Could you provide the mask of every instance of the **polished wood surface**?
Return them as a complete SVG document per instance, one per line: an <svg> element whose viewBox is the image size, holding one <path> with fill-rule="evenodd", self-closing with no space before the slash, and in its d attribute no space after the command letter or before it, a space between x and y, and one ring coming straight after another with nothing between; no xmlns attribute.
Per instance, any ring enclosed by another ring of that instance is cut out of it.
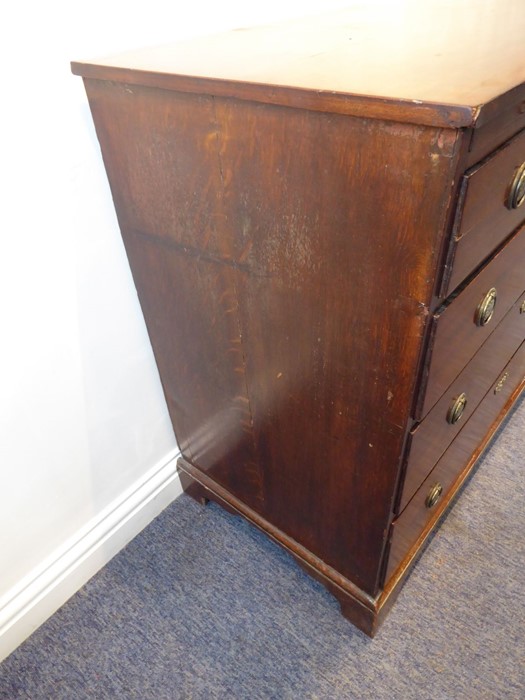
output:
<svg viewBox="0 0 525 700"><path fill-rule="evenodd" d="M438 243L446 216L457 134L421 128L395 125L302 111L283 113L283 109L140 88L133 89L88 80L87 89L106 163L117 211L174 424L184 457L296 540L372 594L376 593L404 440L437 259ZM373 192L381 192L381 207L376 206ZM321 182L312 178L312 173L323 173Z"/></svg>
<svg viewBox="0 0 525 700"><path fill-rule="evenodd" d="M409 454L401 500L397 511L402 511L457 434L461 431L481 400L500 373L502 369L514 354L525 337L525 314L520 312L522 305L525 301L525 292L513 306L505 317L426 417L421 424L416 425L411 432L408 446ZM463 393L467 394L467 404L459 421L453 425L447 421L447 413L454 400Z"/></svg>
<svg viewBox="0 0 525 700"><path fill-rule="evenodd" d="M492 101L525 81L523 38L525 31L525 14L521 0L490 0L483 3L468 0L448 6L440 0L385 2L357 2L347 9L267 26L236 30L213 36L201 37L171 45L128 52L96 61L85 61L73 63L75 72L91 78L101 77L180 90L191 90L268 101L274 99L305 107L305 93L310 93L328 111L332 94L362 96L362 100L332 102L332 109L352 110L352 103L362 116L388 116L377 112L382 106L377 98L399 102L399 118L439 126L468 126L483 118L484 104L492 116ZM272 96L270 86L282 91Z"/></svg>
<svg viewBox="0 0 525 700"><path fill-rule="evenodd" d="M508 243L470 282L453 301L433 316L432 340L428 360L428 379L425 393L421 395L421 407L416 411L418 420L423 418L434 405L493 331L523 290L525 281L521 262L525 259L525 228L517 232ZM484 326L477 326L474 320L476 309L486 293L494 286L497 290L497 300L493 316L490 322Z"/></svg>
<svg viewBox="0 0 525 700"><path fill-rule="evenodd" d="M433 516L433 509L426 506L425 501L430 489L437 483L442 485L444 498L454 487L455 483L471 460L473 455L506 406L511 396L523 388L525 380L525 343L524 342L500 374L470 419L431 472L393 525L393 532L388 562L387 579L392 576Z"/></svg>
<svg viewBox="0 0 525 700"><path fill-rule="evenodd" d="M454 254L450 279L445 294L452 292L464 279L495 251L498 247L525 219L525 204L515 209L508 208L508 199L510 186L517 170L525 161L525 130L509 141L490 158L469 170L463 177L453 236Z"/></svg>

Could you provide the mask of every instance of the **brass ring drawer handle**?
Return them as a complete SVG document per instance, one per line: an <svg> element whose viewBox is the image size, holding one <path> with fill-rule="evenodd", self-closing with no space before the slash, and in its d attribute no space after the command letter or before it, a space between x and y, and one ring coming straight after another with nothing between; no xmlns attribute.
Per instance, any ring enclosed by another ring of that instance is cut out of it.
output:
<svg viewBox="0 0 525 700"><path fill-rule="evenodd" d="M431 488L426 498L425 502L425 506L429 509L433 508L437 503L440 499L443 493L443 486L438 482Z"/></svg>
<svg viewBox="0 0 525 700"><path fill-rule="evenodd" d="M512 181L511 182L507 202L507 207L510 209L516 209L522 205L525 201L525 161L516 171Z"/></svg>
<svg viewBox="0 0 525 700"><path fill-rule="evenodd" d="M455 399L449 408L446 418L448 423L452 425L458 422L461 418L467 404L467 398L465 393L462 393Z"/></svg>
<svg viewBox="0 0 525 700"><path fill-rule="evenodd" d="M491 288L484 296L480 302L475 312L474 321L477 326L484 326L488 324L492 318L495 309L497 297L497 292L496 288Z"/></svg>

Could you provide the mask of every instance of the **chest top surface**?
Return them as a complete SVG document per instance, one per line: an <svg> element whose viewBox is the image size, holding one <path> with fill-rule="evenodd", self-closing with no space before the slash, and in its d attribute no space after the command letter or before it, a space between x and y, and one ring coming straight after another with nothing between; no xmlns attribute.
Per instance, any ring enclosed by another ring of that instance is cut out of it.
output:
<svg viewBox="0 0 525 700"><path fill-rule="evenodd" d="M525 31L525 5L522 0L464 0L459 3L446 0L398 0L394 2L374 0L354 3L347 9L278 23L187 40L175 44L126 52L96 61L73 62L73 71L87 77L113 79L184 90L183 79L208 80L216 83L227 82L231 96L247 97L246 86L252 86L251 96L260 101L273 101L267 86L291 90L361 97L372 108L376 100L408 102L409 111L423 104L434 111L435 125L469 126L475 124L484 106L519 86L525 87L525 52L523 42ZM445 112L437 108L444 105L456 106L448 125Z"/></svg>

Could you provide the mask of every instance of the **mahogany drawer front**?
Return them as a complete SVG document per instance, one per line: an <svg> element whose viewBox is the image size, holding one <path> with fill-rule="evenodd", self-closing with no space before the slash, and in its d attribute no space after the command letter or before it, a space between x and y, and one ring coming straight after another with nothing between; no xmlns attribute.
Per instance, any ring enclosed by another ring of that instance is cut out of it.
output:
<svg viewBox="0 0 525 700"><path fill-rule="evenodd" d="M446 501L446 497L464 471L512 396L525 381L525 341L500 374L473 414L418 490L393 525L387 573L387 581L416 542L427 525L439 510L440 500ZM439 492L438 485L443 490L432 507L427 500Z"/></svg>
<svg viewBox="0 0 525 700"><path fill-rule="evenodd" d="M452 243L451 275L443 295L448 295L500 245L525 219L525 202L520 206L516 206L518 197L512 197L512 191L515 195L519 179L520 168L525 162L525 131L522 131L498 150L494 155L467 171L460 186L460 193ZM525 185L525 174L521 182Z"/></svg>
<svg viewBox="0 0 525 700"><path fill-rule="evenodd" d="M414 427L409 436L407 464L402 494L398 510L402 511L417 489L455 437L460 431L499 374L500 370L514 354L525 338L525 311L521 310L525 302L525 291L521 296L495 330L421 423Z"/></svg>
<svg viewBox="0 0 525 700"><path fill-rule="evenodd" d="M525 286L525 228L521 228L507 244L449 304L439 309L433 317L427 363L422 382L422 392L413 417L420 421L437 402L481 346L485 342L520 295ZM496 301L493 313L489 321L484 325L478 325L481 305L492 289L496 289Z"/></svg>

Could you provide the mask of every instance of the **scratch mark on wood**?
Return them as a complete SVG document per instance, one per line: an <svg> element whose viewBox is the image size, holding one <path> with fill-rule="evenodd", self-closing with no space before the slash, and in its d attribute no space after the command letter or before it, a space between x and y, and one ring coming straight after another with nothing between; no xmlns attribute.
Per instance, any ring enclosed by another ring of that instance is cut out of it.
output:
<svg viewBox="0 0 525 700"><path fill-rule="evenodd" d="M148 233L134 229L128 228L127 231L132 235L148 240L148 241L177 253L183 254L189 257L195 258L203 262L220 264L245 272L249 272L252 277L264 279L268 279L273 276L268 273L263 273L259 270L250 267L248 264L239 262L230 258L218 256L203 250L177 242L165 235L161 235Z"/></svg>

